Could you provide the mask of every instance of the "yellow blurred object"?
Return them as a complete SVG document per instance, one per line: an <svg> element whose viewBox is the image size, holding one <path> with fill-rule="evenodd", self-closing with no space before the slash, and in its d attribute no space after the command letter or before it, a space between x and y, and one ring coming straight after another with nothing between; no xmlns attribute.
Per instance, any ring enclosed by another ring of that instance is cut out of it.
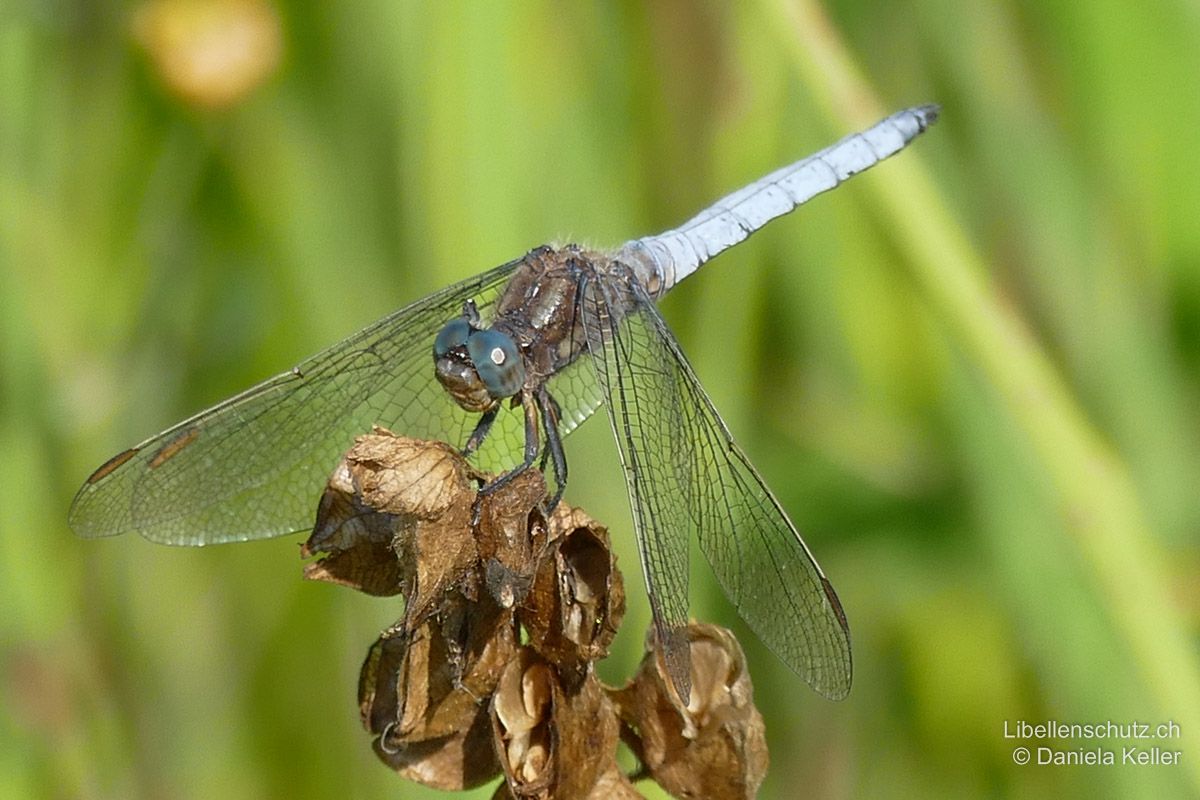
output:
<svg viewBox="0 0 1200 800"><path fill-rule="evenodd" d="M140 7L132 19L132 30L151 58L162 79L171 90L189 103L210 108L225 108L235 104L264 82L279 65L282 45L280 20L273 6L261 0L156 0Z"/></svg>

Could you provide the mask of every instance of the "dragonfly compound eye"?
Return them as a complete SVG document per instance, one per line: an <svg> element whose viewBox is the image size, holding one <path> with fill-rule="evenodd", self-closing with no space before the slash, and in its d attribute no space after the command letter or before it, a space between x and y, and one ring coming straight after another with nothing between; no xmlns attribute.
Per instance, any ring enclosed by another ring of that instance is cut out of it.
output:
<svg viewBox="0 0 1200 800"><path fill-rule="evenodd" d="M445 356L452 350L465 344L471 331L470 325L465 317L459 317L446 324L437 335L434 345L434 359L439 359Z"/></svg>
<svg viewBox="0 0 1200 800"><path fill-rule="evenodd" d="M509 397L518 393L524 385L525 379L524 365L517 347L510 337L494 330L481 330L471 334L467 341L467 349L475 368L490 394L496 398Z"/></svg>

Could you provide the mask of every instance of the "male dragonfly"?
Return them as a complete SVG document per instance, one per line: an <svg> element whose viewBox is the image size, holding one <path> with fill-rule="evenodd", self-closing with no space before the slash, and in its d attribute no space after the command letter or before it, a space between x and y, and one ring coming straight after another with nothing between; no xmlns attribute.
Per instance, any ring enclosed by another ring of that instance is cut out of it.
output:
<svg viewBox="0 0 1200 800"><path fill-rule="evenodd" d="M907 109L724 197L675 230L634 240L610 252L548 246L416 301L286 371L111 458L87 479L72 503L68 521L79 536L96 537L135 532L155 542L192 546L265 538L308 530L327 476L356 436L378 424L405 435L461 445L478 467L499 472L498 483L541 459L555 478L551 506L566 487L567 465L560 440L604 404L620 451L656 633L672 680L685 697L690 681L686 636L689 544L693 533L731 603L764 643L818 692L833 699L847 695L851 681L851 654L847 621L834 590L783 509L730 435L654 302L704 263L773 220L899 151L937 119L936 105Z"/></svg>

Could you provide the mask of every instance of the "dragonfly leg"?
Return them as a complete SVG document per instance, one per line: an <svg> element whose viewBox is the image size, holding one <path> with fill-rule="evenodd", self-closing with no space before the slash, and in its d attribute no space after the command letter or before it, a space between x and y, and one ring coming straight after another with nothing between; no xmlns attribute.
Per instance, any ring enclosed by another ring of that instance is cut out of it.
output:
<svg viewBox="0 0 1200 800"><path fill-rule="evenodd" d="M545 433L546 443L542 461L543 472L548 458L553 467L556 487L554 494L546 501L544 508L547 514L557 505L565 490L567 479L567 464L559 431L560 409L553 397L543 387L538 390L538 404L542 413L542 426Z"/></svg>
<svg viewBox="0 0 1200 800"><path fill-rule="evenodd" d="M477 493L472 520L473 524L477 524L480 517L482 498L502 487L531 467L536 462L540 447L540 440L538 432L538 404L531 392L523 389L521 402L525 415L525 441L523 462L481 487Z"/></svg>
<svg viewBox="0 0 1200 800"><path fill-rule="evenodd" d="M497 416L499 411L499 403L483 413L480 418L462 450L462 456L469 457L481 446Z"/></svg>

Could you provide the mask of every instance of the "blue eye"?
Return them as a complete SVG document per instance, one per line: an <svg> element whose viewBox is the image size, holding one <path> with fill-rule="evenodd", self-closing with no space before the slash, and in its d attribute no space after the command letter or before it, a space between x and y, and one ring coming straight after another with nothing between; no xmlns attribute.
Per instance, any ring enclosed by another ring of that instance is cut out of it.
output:
<svg viewBox="0 0 1200 800"><path fill-rule="evenodd" d="M482 380L490 395L496 398L510 397L518 393L524 385L525 379L524 366L515 343L508 336L493 330L481 330L471 334L467 340L468 352L479 376Z"/></svg>
<svg viewBox="0 0 1200 800"><path fill-rule="evenodd" d="M439 332L434 342L434 356L436 360L445 356L451 350L464 344L467 340L471 330L468 321L461 317L448 322Z"/></svg>

